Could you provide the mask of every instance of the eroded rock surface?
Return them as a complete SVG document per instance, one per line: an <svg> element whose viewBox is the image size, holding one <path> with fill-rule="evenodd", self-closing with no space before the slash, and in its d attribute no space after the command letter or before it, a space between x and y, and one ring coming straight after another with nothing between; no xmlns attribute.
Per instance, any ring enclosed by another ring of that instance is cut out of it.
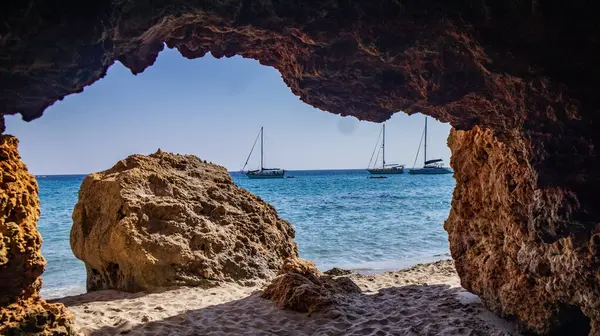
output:
<svg viewBox="0 0 600 336"><path fill-rule="evenodd" d="M202 286L221 281L235 281L244 284L272 278L277 274L286 258L297 256L293 229L289 222L279 218L274 208L246 190L236 186L224 167L204 162L194 156L158 152L149 156L133 155L119 162L112 168L102 172L90 174L84 179L79 194L79 199L74 209L70 244L76 256L87 264L87 290L116 289L128 291L151 290L155 288L176 285Z"/></svg>
<svg viewBox="0 0 600 336"><path fill-rule="evenodd" d="M39 292L42 283L40 276L43 272L46 263L41 254L41 237L36 227L40 212L37 183L20 159L18 151L18 140L14 137L3 134L0 138L0 335L66 335L72 332L72 316L62 304L49 304L41 299Z"/></svg>
<svg viewBox="0 0 600 336"><path fill-rule="evenodd" d="M279 308L311 313L323 310L338 302L344 295L361 293L360 289L353 281L348 278L343 277L334 279L330 276L324 275L320 272L312 262L305 260L296 258L287 260L281 270L281 275L274 279L263 291L262 297L272 300Z"/></svg>
<svg viewBox="0 0 600 336"><path fill-rule="evenodd" d="M533 167L527 164L527 142L517 138L505 143L498 140L491 131L476 127L470 131L452 131L448 142L452 152L452 164L457 182L450 215L444 226L449 234L452 256L463 286L481 297L489 308L506 317L515 317L535 332L543 334L553 331L559 334L587 335L592 328L594 336L600 332L600 224L588 231L583 225L574 233L558 239L551 238L562 229L557 224L568 220L572 214L571 202L573 196L563 190L551 188L536 189L537 175Z"/></svg>

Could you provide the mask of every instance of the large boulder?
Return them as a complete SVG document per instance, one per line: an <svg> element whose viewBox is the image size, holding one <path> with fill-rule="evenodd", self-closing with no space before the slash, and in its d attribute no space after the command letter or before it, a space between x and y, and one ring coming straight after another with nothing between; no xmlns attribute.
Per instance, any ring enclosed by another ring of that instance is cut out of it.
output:
<svg viewBox="0 0 600 336"><path fill-rule="evenodd" d="M66 335L72 332L72 316L62 304L50 304L41 299L39 292L42 283L40 276L44 270L46 262L41 253L41 237L36 228L40 213L37 182L21 161L17 148L18 140L13 136L3 135L0 138L0 335Z"/></svg>
<svg viewBox="0 0 600 336"><path fill-rule="evenodd" d="M600 224L587 228L583 225L569 235L569 226L560 226L573 220L572 194L556 188L539 188L535 170L526 163L526 141L515 139L500 140L490 129L475 128L470 131L452 131L448 142L452 152L452 163L457 183L452 203L452 209L444 227L448 231L451 252L463 287L480 296L488 308L505 317L519 320L525 328L538 334L575 335L600 335L600 236Z"/></svg>
<svg viewBox="0 0 600 336"><path fill-rule="evenodd" d="M286 258L297 256L297 249L293 240L295 233L290 223L280 218L273 207L248 191L235 185L225 167L201 161L197 156L165 153L160 151L150 156L133 155L119 162L109 170L88 175L81 185L78 202L74 208L71 246L75 256L86 263L88 291L107 289L130 291L150 290L174 285L209 286L221 281L234 281L243 284L254 284L256 280L269 279L275 276Z"/></svg>

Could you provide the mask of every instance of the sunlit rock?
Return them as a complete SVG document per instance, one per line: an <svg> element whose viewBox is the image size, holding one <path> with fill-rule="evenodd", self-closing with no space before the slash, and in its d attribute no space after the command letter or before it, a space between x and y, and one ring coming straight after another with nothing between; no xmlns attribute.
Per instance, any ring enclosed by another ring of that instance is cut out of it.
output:
<svg viewBox="0 0 600 336"><path fill-rule="evenodd" d="M14 137L3 134L0 138L0 335L69 335L72 331L72 316L62 304L50 304L41 299L39 291L42 283L40 277L44 270L46 262L41 253L41 238L37 228L40 211L37 182L21 161L17 148L18 140Z"/></svg>
<svg viewBox="0 0 600 336"><path fill-rule="evenodd" d="M133 155L119 162L113 167L105 171L88 175L83 182L73 214L73 225L71 233L71 245L76 257L85 262L87 271L87 290L118 289L128 291L150 290L174 285L209 286L222 281L232 281L247 284L272 278L277 274L286 258L297 256L297 250L293 238L295 233L290 223L280 218L273 207L248 191L235 185L225 167L207 163L192 155L177 155L159 151L149 156Z"/></svg>

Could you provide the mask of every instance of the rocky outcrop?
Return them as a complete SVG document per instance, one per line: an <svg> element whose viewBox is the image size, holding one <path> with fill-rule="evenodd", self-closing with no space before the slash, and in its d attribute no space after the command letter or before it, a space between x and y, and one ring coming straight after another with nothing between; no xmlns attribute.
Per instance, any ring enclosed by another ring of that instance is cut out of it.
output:
<svg viewBox="0 0 600 336"><path fill-rule="evenodd" d="M507 152L495 165L510 166L524 176L500 177L494 167L488 175L495 181L510 186L507 192L483 182L476 165L490 165L482 150L465 150L464 156L456 146L457 191L454 206L463 205L449 220L451 250L461 256L477 245L469 228L478 227L481 232L512 231L502 247L488 249L491 259L518 255L546 268L544 252L559 247L552 258L572 261L571 270L586 269L580 277L589 284L579 290L569 276L555 276L546 291L576 286L560 295L548 294L564 307L559 311L581 311L593 320L595 334L600 334L595 315L589 315L588 291L583 298L584 289L600 287L598 276L583 277L598 269L597 226L600 221L597 193L600 188L600 142L597 83L600 66L596 56L600 47L600 31L593 4L588 1L493 1L471 0L445 1L282 1L152 2L137 0L88 3L79 1L34 0L30 1L3 1L0 6L4 24L0 28L0 61L0 116L19 113L27 121L41 116L45 108L68 94L79 92L106 74L108 67L118 60L136 74L153 64L163 47L177 48L184 58L199 58L209 52L216 57L239 55L278 69L289 88L305 102L326 111L381 122L397 112L421 112L452 124L457 130L470 130L476 125L493 133L493 144L502 144ZM493 293L504 292L503 281L494 282L485 301L493 309L515 317L534 330L541 331L562 324L540 321L535 314L517 313L509 306L521 305L532 278L511 281L519 295L493 299ZM462 275L475 280L471 274L485 265L484 274L498 273L497 278L508 279L516 268L503 265L509 261L486 262L472 257L463 258ZM538 292L529 302L533 310L554 311ZM506 218L485 221L480 219L500 210L492 207L501 204ZM520 252L522 239L541 250ZM517 180L530 185L529 192L514 191ZM460 197L478 194L483 197L470 199L473 209ZM481 195L482 184L497 195ZM573 257L582 253L590 251L585 260ZM477 281L464 280L476 289ZM470 154L483 155L474 160ZM0 117L0 131L5 127Z"/></svg>
<svg viewBox="0 0 600 336"><path fill-rule="evenodd" d="M39 293L41 282L40 275L44 272L45 261L41 254L41 237L36 228L40 213L37 182L21 161L17 148L18 140L12 136L2 135L0 139L0 335L66 335L72 332L72 316L62 304L49 304L42 300Z"/></svg>
<svg viewBox="0 0 600 336"><path fill-rule="evenodd" d="M594 335L600 332L600 225L588 231L582 226L572 234L553 240L554 235L575 228L557 226L570 219L573 209L573 195L554 188L536 189L538 177L534 168L528 165L527 143L518 137L502 143L491 131L476 127L470 131L452 131L448 143L452 151L452 164L457 182L450 215L445 224L449 237L452 255L463 286L481 297L489 308L501 315L523 321L526 328L541 334L552 332L573 335L587 335L592 327Z"/></svg>
<svg viewBox="0 0 600 336"><path fill-rule="evenodd" d="M71 233L71 246L75 256L85 262L87 271L87 290L116 289L127 291L139 291L175 285L206 286L221 281L234 281L246 284L274 277L286 258L297 256L297 250L293 239L295 233L290 223L280 218L273 207L256 196L235 185L225 167L204 162L194 156L158 152L149 156L133 155L119 162L113 167L105 171L88 175L82 183L73 213L73 225Z"/></svg>
<svg viewBox="0 0 600 336"><path fill-rule="evenodd" d="M281 275L274 279L263 291L262 297L274 301L275 304L282 309L288 309L303 312L311 313L323 310L337 303L345 295L362 293L360 288L348 278L335 278L321 274L313 263L309 261L295 258L287 260L281 270Z"/></svg>

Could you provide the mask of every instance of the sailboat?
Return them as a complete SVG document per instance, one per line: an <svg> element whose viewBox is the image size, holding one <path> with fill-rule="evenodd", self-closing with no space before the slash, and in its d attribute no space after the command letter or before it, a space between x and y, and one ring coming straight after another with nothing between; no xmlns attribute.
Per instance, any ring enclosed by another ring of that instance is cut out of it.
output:
<svg viewBox="0 0 600 336"><path fill-rule="evenodd" d="M442 159L435 159L427 160L427 117L425 117L424 140L424 164L423 168L413 168L409 170L409 174L450 174L454 172L451 169L443 166ZM415 163L418 156L418 150L416 159L415 157Z"/></svg>
<svg viewBox="0 0 600 336"><path fill-rule="evenodd" d="M284 178L285 170L278 168L264 168L264 153L263 149L264 139L264 129L262 126L259 133L254 143L242 170L243 173L246 167L254 149L259 137L260 137L260 169L254 170L250 170L245 172L246 176L250 179L263 179Z"/></svg>
<svg viewBox="0 0 600 336"><path fill-rule="evenodd" d="M383 174L402 174L404 171L404 165L394 164L386 164L385 157L385 123L382 126L382 132L383 136L381 148L382 154L382 163L381 167L368 168L369 173L374 174L382 175ZM377 146L372 153L371 162L376 151L377 150ZM376 159L375 161L377 161L377 157ZM371 163L370 161L369 167Z"/></svg>

